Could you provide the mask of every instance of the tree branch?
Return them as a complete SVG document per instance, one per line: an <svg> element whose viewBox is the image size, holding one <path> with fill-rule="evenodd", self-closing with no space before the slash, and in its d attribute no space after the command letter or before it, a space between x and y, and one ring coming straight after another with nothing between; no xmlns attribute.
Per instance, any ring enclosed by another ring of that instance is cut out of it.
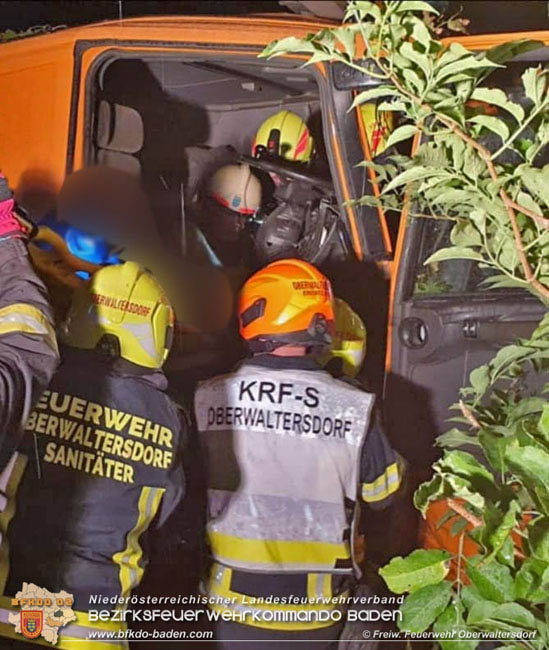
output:
<svg viewBox="0 0 549 650"><path fill-rule="evenodd" d="M452 498L448 498L447 501L448 505L452 510L458 514L470 524L474 528L478 528L484 525L484 522L479 518L472 514L460 503L456 500ZM524 560L526 556L514 544L514 555L520 559Z"/></svg>
<svg viewBox="0 0 549 650"><path fill-rule="evenodd" d="M475 429L480 429L483 428L469 407L465 404L463 400L459 400L459 406L461 411L464 416Z"/></svg>
<svg viewBox="0 0 549 650"><path fill-rule="evenodd" d="M464 142L477 151L480 157L484 160L490 176L495 183L499 183L499 177L492 158L492 154L482 145L464 131L457 122L446 116L436 112L430 105L423 102L421 98L407 90L400 82L396 75L387 70L380 59L376 58L375 62L400 92L419 107L435 115L438 120L448 128ZM526 255L520 229L518 225L515 210L519 211L539 223L540 216L511 200L506 191L502 187L498 193L506 209L512 229L514 242L518 257L521 266L527 283L543 298L545 302L549 304L549 288L543 285L537 278ZM549 228L549 220L541 218L545 222L544 227Z"/></svg>

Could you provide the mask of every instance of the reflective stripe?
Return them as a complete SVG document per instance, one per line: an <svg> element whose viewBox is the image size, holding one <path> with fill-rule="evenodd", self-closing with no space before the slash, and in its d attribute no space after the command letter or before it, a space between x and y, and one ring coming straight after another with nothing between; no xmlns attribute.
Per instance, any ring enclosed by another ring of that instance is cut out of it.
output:
<svg viewBox="0 0 549 650"><path fill-rule="evenodd" d="M4 593L9 571L9 544L7 534L10 523L16 511L16 495L27 464L27 457L17 452L14 453L6 467L0 475L0 488L4 493L7 499L7 503L0 514L0 532L1 536L0 555L0 593Z"/></svg>
<svg viewBox="0 0 549 650"><path fill-rule="evenodd" d="M332 575L328 573L309 573L307 576L307 594L309 598L322 598L326 599L332 597Z"/></svg>
<svg viewBox="0 0 549 650"><path fill-rule="evenodd" d="M224 561L230 566L244 568L252 566L256 568L265 568L276 566L298 565L300 570L311 571L317 570L326 566L335 567L337 560L350 560L350 550L347 543L334 544L309 541L262 540L241 538L212 531L209 531L208 535L214 557ZM340 570L349 574L351 568Z"/></svg>
<svg viewBox="0 0 549 650"><path fill-rule="evenodd" d="M119 565L119 578L121 586L121 596L124 598L130 595L132 589L136 587L142 579L144 570L139 563L142 557L143 552L139 542L140 536L146 531L157 513L165 488L142 487L138 505L138 516L135 526L127 535L127 544L124 550L113 555L112 559L115 564Z"/></svg>
<svg viewBox="0 0 549 650"><path fill-rule="evenodd" d="M242 521L250 522L248 538L261 540L310 541L332 544L340 544L344 538L344 532L349 526L345 510L341 503L332 503L325 500L320 501L309 498L283 495L250 494L244 491L234 492L218 489L211 489L208 493L210 513L222 512L230 503L231 519L223 518L220 522L216 520L209 523L208 530L242 538Z"/></svg>
<svg viewBox="0 0 549 650"><path fill-rule="evenodd" d="M240 614L257 612L260 617L255 619L248 615L244 620L235 619L237 622L251 626L266 629L292 631L303 631L323 628L334 624L333 620L318 622L313 616L311 621L267 621L261 620L261 613L268 612L321 612L337 610L343 612L347 609L345 604L328 602L290 604L258 603L250 604L250 595L244 595L230 590L232 571L229 567L214 563L211 569L210 576L204 590L209 597L216 597L220 601L208 606L214 611L225 612L231 611ZM325 591L326 585L330 585L331 574L312 574L319 577L318 585L324 593L316 595L308 594L307 598L332 598L331 588ZM346 591L337 596L344 600L348 598L350 592Z"/></svg>
<svg viewBox="0 0 549 650"><path fill-rule="evenodd" d="M22 333L40 335L45 337L48 345L57 352L57 342L54 330L51 324L41 311L35 307L31 305L23 303L17 303L6 306L0 309L0 335L3 335L17 332Z"/></svg>
<svg viewBox="0 0 549 650"><path fill-rule="evenodd" d="M397 461L386 468L385 472L371 483L362 483L362 497L364 501L369 503L383 500L398 490L401 480L401 475Z"/></svg>

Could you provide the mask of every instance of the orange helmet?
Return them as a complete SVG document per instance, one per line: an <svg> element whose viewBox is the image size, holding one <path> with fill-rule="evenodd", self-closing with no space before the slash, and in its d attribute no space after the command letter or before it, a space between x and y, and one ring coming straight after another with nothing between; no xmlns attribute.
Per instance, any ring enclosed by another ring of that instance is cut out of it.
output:
<svg viewBox="0 0 549 650"><path fill-rule="evenodd" d="M334 320L332 287L328 279L310 263L296 259L281 259L268 265L254 274L244 285L240 293L238 311L241 336L247 343L252 352L270 352L279 347L289 344L312 346L325 346L330 344Z"/></svg>

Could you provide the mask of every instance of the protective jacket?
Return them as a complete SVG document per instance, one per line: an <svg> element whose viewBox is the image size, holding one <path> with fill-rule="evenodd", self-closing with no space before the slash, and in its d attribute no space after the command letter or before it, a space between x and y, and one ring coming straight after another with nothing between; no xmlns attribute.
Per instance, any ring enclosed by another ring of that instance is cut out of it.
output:
<svg viewBox="0 0 549 650"><path fill-rule="evenodd" d="M19 239L7 239L0 242L0 470L4 467L19 443L21 427L37 398L52 376L58 361L58 350L45 288L34 272L29 261L25 244ZM5 496L0 493L0 502Z"/></svg>
<svg viewBox="0 0 549 650"><path fill-rule="evenodd" d="M118 629L120 624L90 622L86 612L91 609L115 609L114 605L94 604L92 596L128 597L142 579L147 558L147 545L151 530L162 526L181 501L184 493L184 479L181 461L181 445L186 426L179 410L163 391L167 382L161 371L151 371L89 351L66 348L61 366L26 421L24 440L2 479L11 501L3 515L2 530L9 530L1 551L0 577L4 594L12 597L20 591L24 582L33 583L52 592L66 591L73 597L77 621L60 629L59 648L72 648L71 639L87 637L91 630ZM13 626L1 623L0 634L13 637ZM98 650L112 646L93 643Z"/></svg>
<svg viewBox="0 0 549 650"><path fill-rule="evenodd" d="M209 467L209 512L208 535L214 562L207 590L212 595L235 599L230 608L235 609L247 602L242 596L293 596L308 599L330 597L343 593L353 572L351 530L356 499L361 483L363 499L374 506L384 501L399 488L400 478L397 458L371 416L375 396L333 378L309 358L287 358L265 355L244 363L233 374L217 377L200 385L195 400L197 426L206 450ZM271 625L283 629L304 629L308 624L294 624ZM238 621L262 627L269 626L264 620L256 619ZM333 622L312 622L308 628L327 626ZM318 603L317 608L326 609L326 604Z"/></svg>

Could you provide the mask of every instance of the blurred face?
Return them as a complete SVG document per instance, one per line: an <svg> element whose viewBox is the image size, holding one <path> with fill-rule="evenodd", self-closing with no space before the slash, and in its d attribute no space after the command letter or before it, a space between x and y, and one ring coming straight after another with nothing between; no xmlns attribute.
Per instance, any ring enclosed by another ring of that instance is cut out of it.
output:
<svg viewBox="0 0 549 650"><path fill-rule="evenodd" d="M233 243L238 242L244 231L246 224L246 216L241 214L221 205L213 199L209 198L206 200L209 218L204 222L204 228L208 234L220 242Z"/></svg>

